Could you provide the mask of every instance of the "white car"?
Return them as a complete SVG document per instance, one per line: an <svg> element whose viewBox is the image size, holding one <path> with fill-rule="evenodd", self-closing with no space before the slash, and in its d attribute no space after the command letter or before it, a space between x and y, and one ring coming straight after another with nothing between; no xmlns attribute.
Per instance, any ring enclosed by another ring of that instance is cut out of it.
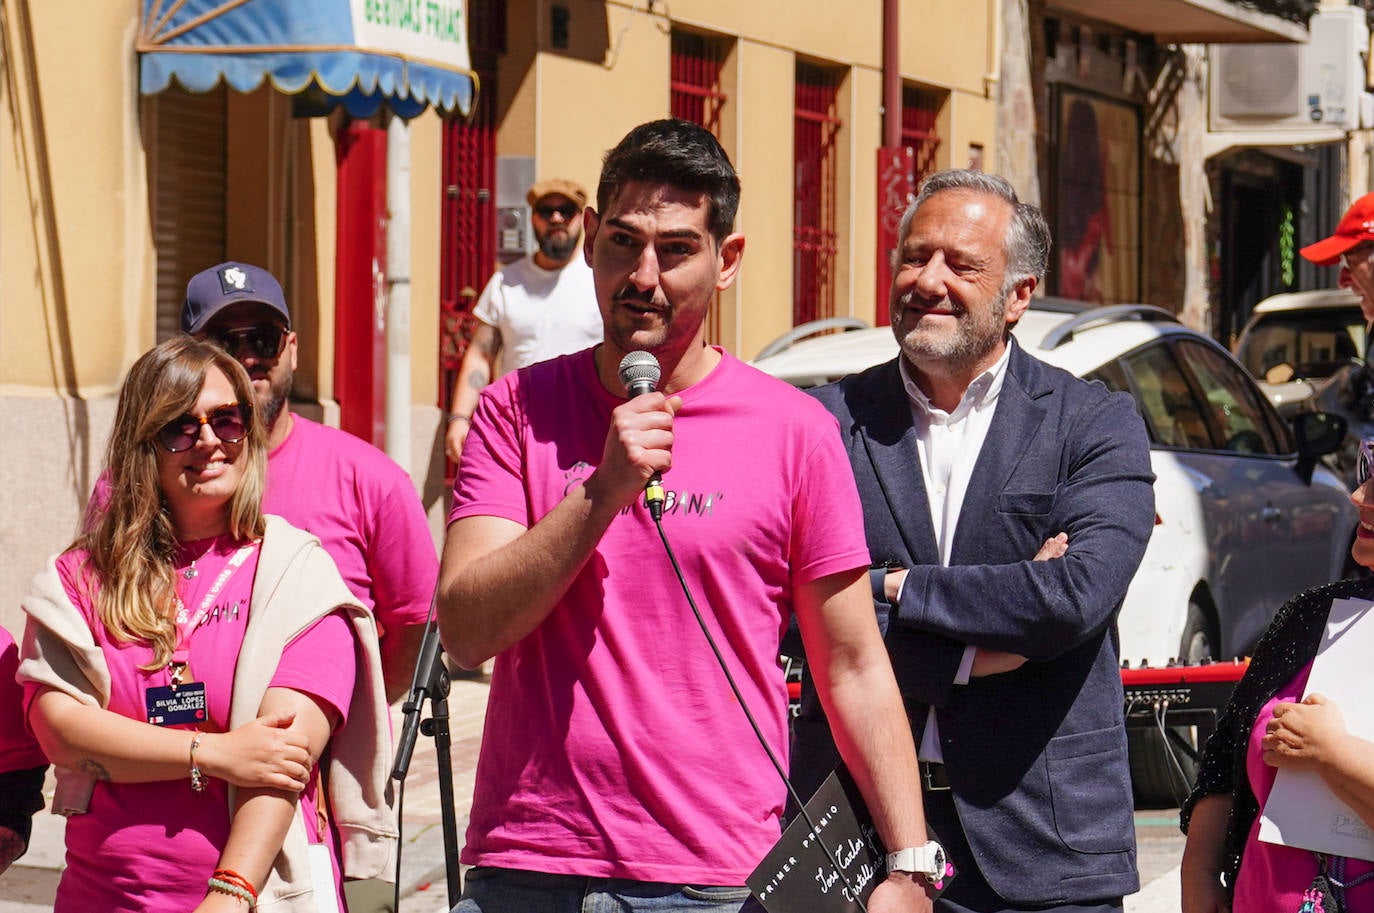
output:
<svg viewBox="0 0 1374 913"><path fill-rule="evenodd" d="M1134 396L1150 433L1157 522L1140 567L1128 591L1119 619L1121 659L1132 666L1198 662L1246 655L1281 604L1297 591L1341 577L1350 567L1349 552L1358 520L1344 484L1317 459L1336 446L1345 427L1341 420L1312 413L1298 419L1300 433L1282 420L1241 366L1218 343L1182 325L1167 311L1142 304L1094 308L1057 299L1037 299L1013 332L1019 344L1038 359ZM754 362L757 368L803 388L825 383L896 357L898 347L889 327L845 331L801 340ZM1168 754L1138 751L1133 737L1132 765L1138 798L1152 802L1176 798L1180 788Z"/></svg>
<svg viewBox="0 0 1374 913"><path fill-rule="evenodd" d="M1265 299L1255 306L1236 344L1236 357L1259 383L1261 388L1280 411L1286 414L1290 407L1310 399L1323 383L1344 369L1361 363L1366 350L1367 328L1358 297L1350 290L1338 288L1278 294Z"/></svg>

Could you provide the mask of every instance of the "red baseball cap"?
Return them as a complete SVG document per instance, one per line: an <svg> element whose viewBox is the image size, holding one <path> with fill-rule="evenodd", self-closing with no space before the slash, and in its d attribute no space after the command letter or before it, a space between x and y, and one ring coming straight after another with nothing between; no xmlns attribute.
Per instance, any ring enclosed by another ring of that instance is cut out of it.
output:
<svg viewBox="0 0 1374 913"><path fill-rule="evenodd" d="M1357 199L1346 212L1331 236L1300 249L1300 254L1310 261L1323 266L1335 265L1343 254L1362 242L1374 240L1374 193L1369 193Z"/></svg>

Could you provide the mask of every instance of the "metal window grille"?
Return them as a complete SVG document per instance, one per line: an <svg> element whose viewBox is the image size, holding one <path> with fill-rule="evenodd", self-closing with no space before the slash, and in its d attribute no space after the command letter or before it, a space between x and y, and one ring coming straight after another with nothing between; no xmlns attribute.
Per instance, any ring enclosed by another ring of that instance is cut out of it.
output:
<svg viewBox="0 0 1374 913"><path fill-rule="evenodd" d="M835 75L815 66L802 64L797 66L794 123L794 297L793 320L797 324L835 315L837 234L838 136L842 123L837 113L838 81Z"/></svg>
<svg viewBox="0 0 1374 913"><path fill-rule="evenodd" d="M912 186L917 187L922 179L936 169L936 157L941 141L937 131L937 119L942 103L940 93L908 86L903 88L903 103L901 136L903 144L913 149L913 163Z"/></svg>
<svg viewBox="0 0 1374 913"><path fill-rule="evenodd" d="M469 120L452 119L444 127L442 159L444 194L441 206L441 233L439 407L449 409L453 387L471 331L472 312L479 294L494 272L496 259L495 163L496 159L496 60L505 47L506 0L475 0L470 5L470 35L474 67L479 73L479 88Z"/></svg>
<svg viewBox="0 0 1374 913"><path fill-rule="evenodd" d="M479 294L494 271L496 258L495 143L494 102L491 77L481 77L481 89L474 100L475 113L470 122L455 120L445 125L443 159L444 198L442 202L440 309L440 407L449 409L452 390L471 331L471 314Z"/></svg>
<svg viewBox="0 0 1374 913"><path fill-rule="evenodd" d="M721 90L721 77L724 53L720 43L699 35L674 31L671 37L671 110L672 116L700 124L719 137L720 112L728 96Z"/></svg>
<svg viewBox="0 0 1374 913"><path fill-rule="evenodd" d="M726 52L724 43L704 36L674 30L671 37L670 110L672 116L699 124L719 138L721 111L728 97L721 89L721 78ZM706 338L709 343L723 342L722 312L719 293L716 293L706 321Z"/></svg>

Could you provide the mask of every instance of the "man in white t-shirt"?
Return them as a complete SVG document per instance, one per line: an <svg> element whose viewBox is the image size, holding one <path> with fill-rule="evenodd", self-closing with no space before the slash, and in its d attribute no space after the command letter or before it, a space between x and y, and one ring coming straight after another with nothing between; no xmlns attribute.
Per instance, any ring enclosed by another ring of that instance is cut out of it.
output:
<svg viewBox="0 0 1374 913"><path fill-rule="evenodd" d="M538 250L496 272L485 288L474 310L478 323L465 354L453 389L445 447L449 459L458 462L480 391L498 377L524 366L587 348L601 341L602 323L595 296L590 269L578 252L587 193L579 184L565 179L553 178L535 183L526 194Z"/></svg>

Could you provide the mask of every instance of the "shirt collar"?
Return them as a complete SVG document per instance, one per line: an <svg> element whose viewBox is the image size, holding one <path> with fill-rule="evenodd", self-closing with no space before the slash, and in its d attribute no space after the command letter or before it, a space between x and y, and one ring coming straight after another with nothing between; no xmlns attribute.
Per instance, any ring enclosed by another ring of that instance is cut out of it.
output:
<svg viewBox="0 0 1374 913"><path fill-rule="evenodd" d="M973 379L966 389L958 405L953 412L947 413L933 405L911 376L906 358L899 357L899 370L907 396L913 408L927 417L941 417L948 416L948 420L958 420L974 409L982 410L994 405L1004 382L1012 345L1009 340L997 362Z"/></svg>

